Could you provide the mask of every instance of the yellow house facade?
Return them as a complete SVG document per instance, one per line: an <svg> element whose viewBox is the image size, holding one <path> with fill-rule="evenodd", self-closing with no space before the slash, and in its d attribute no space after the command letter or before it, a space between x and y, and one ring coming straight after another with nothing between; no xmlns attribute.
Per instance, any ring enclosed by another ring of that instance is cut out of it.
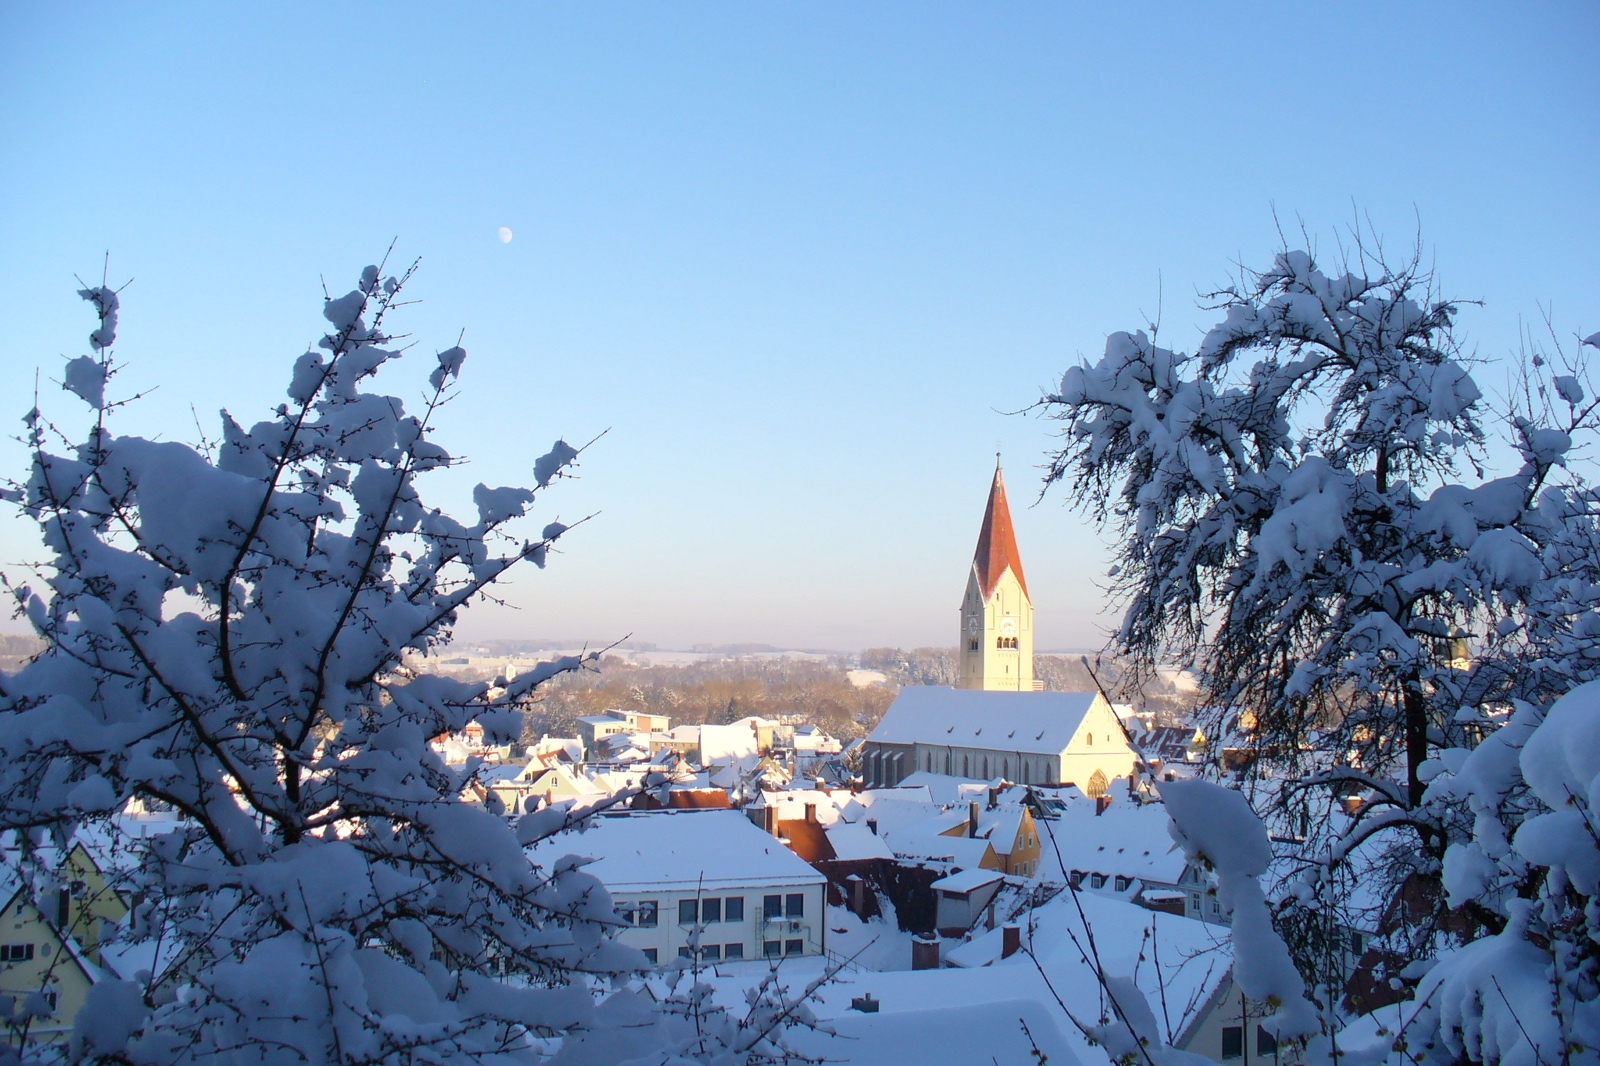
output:
<svg viewBox="0 0 1600 1066"><path fill-rule="evenodd" d="M70 1034L74 1019L86 1000L90 988L98 979L98 971L73 942L61 936L28 894L26 887L13 880L6 890L10 896L0 910L0 995L13 998L20 1012L31 1004L41 1012L27 1024L26 1037L28 1043L61 1042Z"/></svg>

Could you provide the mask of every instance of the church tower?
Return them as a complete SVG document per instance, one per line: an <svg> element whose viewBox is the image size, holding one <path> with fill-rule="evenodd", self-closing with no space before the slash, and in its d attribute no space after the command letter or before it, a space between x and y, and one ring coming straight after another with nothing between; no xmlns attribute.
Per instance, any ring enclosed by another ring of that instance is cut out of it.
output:
<svg viewBox="0 0 1600 1066"><path fill-rule="evenodd" d="M960 633L961 669L959 688L1007 691L1033 691L1033 610L1020 560L1002 475L998 461L961 609Z"/></svg>

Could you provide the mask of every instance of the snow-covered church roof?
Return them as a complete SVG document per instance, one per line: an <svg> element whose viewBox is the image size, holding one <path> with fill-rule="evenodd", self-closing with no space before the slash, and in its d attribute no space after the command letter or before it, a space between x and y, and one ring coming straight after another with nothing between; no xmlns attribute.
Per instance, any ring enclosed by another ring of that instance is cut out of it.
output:
<svg viewBox="0 0 1600 1066"><path fill-rule="evenodd" d="M1098 695L1093 692L1012 692L925 686L904 687L868 739L875 742L901 744L921 743L1033 754L1057 754L1066 749Z"/></svg>

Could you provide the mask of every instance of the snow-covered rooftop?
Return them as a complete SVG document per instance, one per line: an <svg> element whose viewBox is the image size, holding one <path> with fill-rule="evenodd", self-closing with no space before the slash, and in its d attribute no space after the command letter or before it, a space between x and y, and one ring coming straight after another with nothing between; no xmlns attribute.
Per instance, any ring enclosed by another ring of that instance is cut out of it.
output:
<svg viewBox="0 0 1600 1066"><path fill-rule="evenodd" d="M702 763L709 766L713 763L727 763L744 757L758 755L759 745L753 719L745 719L729 725L717 725L707 724L700 726L699 735Z"/></svg>
<svg viewBox="0 0 1600 1066"><path fill-rule="evenodd" d="M1149 882L1177 884L1187 860L1170 835L1167 809L1160 803L1139 804L1128 800L1115 800L1097 816L1094 801L1080 800L1068 803L1057 819L1040 823L1041 844L1046 876L1059 876L1055 870L1057 848L1066 871L1077 870L1137 878Z"/></svg>
<svg viewBox="0 0 1600 1066"><path fill-rule="evenodd" d="M1088 1061L1075 1056L1054 1017L1037 1000L1017 1000L1008 1002L885 1013L842 1012L828 1023L834 1034L798 1030L789 1039L797 1051L838 1066L884 1066L891 1063L916 1063L922 1066L951 1066L991 1062L1033 1062L1035 1048L1052 1064L1075 1066ZM1028 1025L1026 1035L1019 1021Z"/></svg>
<svg viewBox="0 0 1600 1066"><path fill-rule="evenodd" d="M934 801L941 804L965 803L971 800L986 800L989 789L1000 785L1003 779L997 778L992 781L973 779L918 770L906 776L900 783L900 787L926 787Z"/></svg>
<svg viewBox="0 0 1600 1066"><path fill-rule="evenodd" d="M893 853L883 839L861 824L852 824L840 821L826 827L826 836L838 860L847 861L873 859L893 859Z"/></svg>
<svg viewBox="0 0 1600 1066"><path fill-rule="evenodd" d="M889 834L886 842L895 855L907 858L949 863L963 869L977 868L992 851L988 841L982 838L949 837L930 832L911 830Z"/></svg>
<svg viewBox="0 0 1600 1066"><path fill-rule="evenodd" d="M902 744L923 743L1010 751L1027 754L1057 754L1066 749L1098 694L1093 692L1004 692L925 686L904 687L869 738L875 742Z"/></svg>
<svg viewBox="0 0 1600 1066"><path fill-rule="evenodd" d="M935 890L957 893L968 893L978 888L1004 879L1003 872L978 869L965 869L960 872L946 876L933 882L930 887Z"/></svg>
<svg viewBox="0 0 1600 1066"><path fill-rule="evenodd" d="M583 834L565 834L528 848L531 860L545 865L569 854L593 857L596 861L585 868L614 892L692 889L698 884L708 891L727 888L814 884L825 879L780 842L751 823L740 811L711 811L638 813L595 818Z"/></svg>

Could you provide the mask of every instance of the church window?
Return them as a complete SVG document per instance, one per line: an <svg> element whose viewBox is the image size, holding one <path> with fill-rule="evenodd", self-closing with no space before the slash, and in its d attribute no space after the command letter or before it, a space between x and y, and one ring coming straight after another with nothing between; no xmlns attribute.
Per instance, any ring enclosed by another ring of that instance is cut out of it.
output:
<svg viewBox="0 0 1600 1066"><path fill-rule="evenodd" d="M996 645L997 649L1004 648L1004 638L1000 637L996 637Z"/></svg>
<svg viewBox="0 0 1600 1066"><path fill-rule="evenodd" d="M987 756L984 756L982 766L982 775L986 780L989 776L989 765Z"/></svg>
<svg viewBox="0 0 1600 1066"><path fill-rule="evenodd" d="M953 754L947 750L945 756L945 774L949 775L953 773L952 764Z"/></svg>
<svg viewBox="0 0 1600 1066"><path fill-rule="evenodd" d="M1009 778L1009 759L1002 759L1002 777Z"/></svg>
<svg viewBox="0 0 1600 1066"><path fill-rule="evenodd" d="M963 755L962 772L963 777L970 776L969 761L969 756Z"/></svg>
<svg viewBox="0 0 1600 1066"><path fill-rule="evenodd" d="M1086 795L1091 798L1098 798L1104 796L1107 791L1107 780L1102 770L1096 769L1091 776L1085 790Z"/></svg>
<svg viewBox="0 0 1600 1066"><path fill-rule="evenodd" d="M1087 746L1092 746L1092 734L1085 734L1085 740Z"/></svg>

